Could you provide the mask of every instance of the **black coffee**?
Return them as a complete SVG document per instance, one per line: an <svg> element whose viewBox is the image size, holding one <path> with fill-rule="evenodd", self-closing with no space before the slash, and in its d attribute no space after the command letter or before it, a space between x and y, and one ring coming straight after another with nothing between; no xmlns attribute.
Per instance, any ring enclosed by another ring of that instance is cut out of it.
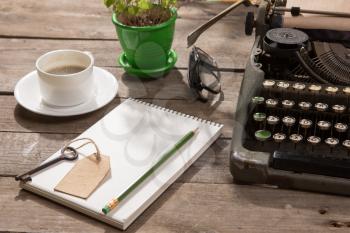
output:
<svg viewBox="0 0 350 233"><path fill-rule="evenodd" d="M45 72L52 74L61 75L65 75L77 73L82 71L86 69L86 67L80 66L62 66L58 67L55 67L48 70Z"/></svg>

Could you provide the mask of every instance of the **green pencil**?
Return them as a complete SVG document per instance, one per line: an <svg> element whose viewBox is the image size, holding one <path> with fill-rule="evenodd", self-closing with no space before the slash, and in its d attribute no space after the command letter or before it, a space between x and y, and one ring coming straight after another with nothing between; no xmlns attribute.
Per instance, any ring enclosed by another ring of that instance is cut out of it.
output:
<svg viewBox="0 0 350 233"><path fill-rule="evenodd" d="M112 210L134 190L158 168L173 155L183 146L198 132L198 128L196 128L196 129L189 132L180 139L174 146L161 156L161 157L157 163L153 165L150 169L146 171L144 175L143 175L118 197L113 199L107 204L102 208L102 212L105 214L109 213Z"/></svg>

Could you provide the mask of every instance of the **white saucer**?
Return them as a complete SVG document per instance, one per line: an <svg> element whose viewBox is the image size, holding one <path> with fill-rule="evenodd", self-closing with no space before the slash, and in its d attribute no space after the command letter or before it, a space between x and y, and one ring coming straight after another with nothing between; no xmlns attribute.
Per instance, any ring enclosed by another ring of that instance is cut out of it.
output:
<svg viewBox="0 0 350 233"><path fill-rule="evenodd" d="M44 115L60 117L71 116L79 115L91 112L99 109L106 105L112 101L116 95L118 90L118 83L115 77L109 72L103 69L98 67L94 67L95 86L96 86L95 92L93 97L88 101L79 105L67 107L61 107L48 105L42 102L40 93L39 86L37 79L37 71L33 71L28 74L21 79L16 85L14 93L16 99L19 104L26 109L33 112Z"/></svg>

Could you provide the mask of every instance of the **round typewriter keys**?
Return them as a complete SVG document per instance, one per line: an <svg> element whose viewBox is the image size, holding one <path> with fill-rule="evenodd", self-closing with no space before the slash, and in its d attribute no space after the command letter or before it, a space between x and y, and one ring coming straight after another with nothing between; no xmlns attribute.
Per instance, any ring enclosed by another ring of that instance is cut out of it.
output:
<svg viewBox="0 0 350 233"><path fill-rule="evenodd" d="M258 112L262 110L262 109L261 105L263 104L265 100L264 97L258 96L256 96L252 98L251 102L253 106L254 111L258 111Z"/></svg>
<svg viewBox="0 0 350 233"><path fill-rule="evenodd" d="M330 137L326 139L325 142L330 148L330 153L332 153L334 147L338 145L339 144L339 140L336 138Z"/></svg>
<svg viewBox="0 0 350 233"><path fill-rule="evenodd" d="M312 125L312 121L308 119L301 119L299 122L300 126L305 129L307 129L311 127Z"/></svg>
<svg viewBox="0 0 350 233"><path fill-rule="evenodd" d="M336 123L334 126L335 130L339 133L343 133L347 131L348 127L346 124L342 123Z"/></svg>
<svg viewBox="0 0 350 233"><path fill-rule="evenodd" d="M290 85L288 82L280 81L278 82L277 83L277 87L284 90L288 89Z"/></svg>
<svg viewBox="0 0 350 233"><path fill-rule="evenodd" d="M274 99L267 99L265 103L266 103L266 107L271 108L276 108L278 104L278 100Z"/></svg>
<svg viewBox="0 0 350 233"><path fill-rule="evenodd" d="M272 88L275 84L276 82L273 80L265 80L263 83L263 87L267 89L268 89Z"/></svg>
<svg viewBox="0 0 350 233"><path fill-rule="evenodd" d="M288 116L287 116L283 118L282 121L287 127L290 127L294 125L296 121L294 117Z"/></svg>
<svg viewBox="0 0 350 233"><path fill-rule="evenodd" d="M299 134L291 134L289 137L289 138L294 144L294 148L296 148L296 145L303 140L303 136Z"/></svg>
<svg viewBox="0 0 350 233"><path fill-rule="evenodd" d="M321 142L321 138L316 136L309 136L307 139L308 143L309 143L315 146L316 145L320 143Z"/></svg>
<svg viewBox="0 0 350 233"><path fill-rule="evenodd" d="M349 157L350 153L350 140L344 140L342 144L347 150L348 154Z"/></svg>
<svg viewBox="0 0 350 233"><path fill-rule="evenodd" d="M333 95L337 93L339 89L338 88L338 87L333 86L329 86L325 88L325 91L329 94L333 94Z"/></svg>
<svg viewBox="0 0 350 233"><path fill-rule="evenodd" d="M347 97L347 106L349 106L349 102L350 92L350 87L345 87L344 89L343 87L343 92Z"/></svg>
<svg viewBox="0 0 350 233"><path fill-rule="evenodd" d="M309 136L307 139L307 141L310 145L311 143L312 151L314 151L314 146L318 145L321 141L321 138L316 136Z"/></svg>
<svg viewBox="0 0 350 233"><path fill-rule="evenodd" d="M307 134L307 130L312 126L312 121L308 119L301 119L299 122L300 127L304 129L304 136L305 138Z"/></svg>
<svg viewBox="0 0 350 233"><path fill-rule="evenodd" d="M288 130L288 135L290 135L291 127L295 124L296 120L295 118L290 116L287 116L283 118L282 121L285 126L287 126Z"/></svg>
<svg viewBox="0 0 350 233"><path fill-rule="evenodd" d="M313 105L309 102L300 102L298 105L300 109L304 110L305 111L311 110L310 109L312 106Z"/></svg>
<svg viewBox="0 0 350 233"><path fill-rule="evenodd" d="M283 100L282 103L282 107L286 109L290 109L294 107L293 106L295 105L295 102L292 100Z"/></svg>
<svg viewBox="0 0 350 233"><path fill-rule="evenodd" d="M272 127L272 132L273 132L275 131L275 127L279 122L280 121L278 117L276 116L268 116L267 119L267 124L271 125Z"/></svg>
<svg viewBox="0 0 350 233"><path fill-rule="evenodd" d="M306 87L306 85L302 83L294 83L292 87L293 87L293 89L297 91L301 91L305 89Z"/></svg>
<svg viewBox="0 0 350 233"><path fill-rule="evenodd" d="M315 109L320 112L324 112L327 111L328 107L328 105L324 103L316 103L315 105Z"/></svg>
<svg viewBox="0 0 350 233"><path fill-rule="evenodd" d="M255 104L263 104L265 99L263 98L265 97L256 96L252 98L252 103Z"/></svg>
<svg viewBox="0 0 350 233"><path fill-rule="evenodd" d="M347 95L350 95L350 87L347 87L343 88L343 93Z"/></svg>
<svg viewBox="0 0 350 233"><path fill-rule="evenodd" d="M268 116L267 119L267 123L270 125L277 125L279 122L279 118L276 116Z"/></svg>
<svg viewBox="0 0 350 233"><path fill-rule="evenodd" d="M317 93L321 91L322 87L321 85L317 85L313 84L308 87L308 88L310 92Z"/></svg>
<svg viewBox="0 0 350 233"><path fill-rule="evenodd" d="M254 121L258 123L258 129L262 129L263 127L263 125L266 119L266 114L264 113L256 112L258 113L254 113L253 117Z"/></svg>
<svg viewBox="0 0 350 233"><path fill-rule="evenodd" d="M346 108L345 105L333 105L332 108L333 112L337 113L341 113L340 114L345 112Z"/></svg>
<svg viewBox="0 0 350 233"><path fill-rule="evenodd" d="M261 145L263 145L265 141L269 139L271 136L271 132L267 130L259 130L255 132L255 138L263 144Z"/></svg>
<svg viewBox="0 0 350 233"><path fill-rule="evenodd" d="M307 142L310 144L311 144L311 151L314 151L315 146L316 146L321 142L321 138L320 138L316 136L311 136L307 138Z"/></svg>
<svg viewBox="0 0 350 233"><path fill-rule="evenodd" d="M319 130L325 131L330 129L331 125L331 123L327 121L321 121L317 122L317 126L321 129Z"/></svg>
<svg viewBox="0 0 350 233"><path fill-rule="evenodd" d="M260 122L261 122L265 121L266 117L266 114L265 113L261 113L257 112L259 113L254 113L253 117L255 121Z"/></svg>
<svg viewBox="0 0 350 233"><path fill-rule="evenodd" d="M275 133L273 136L273 138L276 143L280 143L286 139L286 135L283 133Z"/></svg>
<svg viewBox="0 0 350 233"><path fill-rule="evenodd" d="M276 133L273 135L273 139L277 144L278 142L278 148L280 148L280 144L286 139L286 135L283 133Z"/></svg>

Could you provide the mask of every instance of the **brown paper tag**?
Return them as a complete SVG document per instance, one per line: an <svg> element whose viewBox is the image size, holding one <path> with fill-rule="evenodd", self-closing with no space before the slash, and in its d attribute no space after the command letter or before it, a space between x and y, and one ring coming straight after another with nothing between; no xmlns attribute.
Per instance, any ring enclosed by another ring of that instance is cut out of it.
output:
<svg viewBox="0 0 350 233"><path fill-rule="evenodd" d="M100 160L97 160L95 154L93 154L82 159L78 161L74 166L63 178L53 190L61 192L85 199L89 197L93 191L97 188L108 173L110 169L110 160L108 156L101 155Z"/></svg>

